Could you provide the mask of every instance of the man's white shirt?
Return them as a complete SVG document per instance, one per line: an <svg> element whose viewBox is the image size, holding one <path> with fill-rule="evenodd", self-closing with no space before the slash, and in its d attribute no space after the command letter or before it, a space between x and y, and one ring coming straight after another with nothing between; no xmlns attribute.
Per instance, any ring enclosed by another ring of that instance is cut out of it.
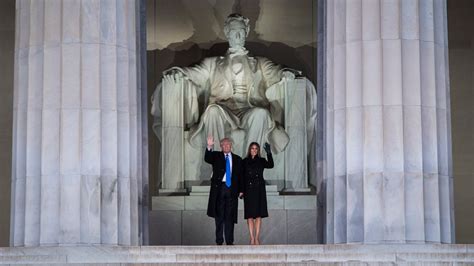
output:
<svg viewBox="0 0 474 266"><path fill-rule="evenodd" d="M230 153L224 153L224 160L226 155L230 156L229 157L230 167L231 174L232 172L232 154ZM222 182L226 182L226 172L223 177ZM212 149L207 148L208 151L212 151Z"/></svg>

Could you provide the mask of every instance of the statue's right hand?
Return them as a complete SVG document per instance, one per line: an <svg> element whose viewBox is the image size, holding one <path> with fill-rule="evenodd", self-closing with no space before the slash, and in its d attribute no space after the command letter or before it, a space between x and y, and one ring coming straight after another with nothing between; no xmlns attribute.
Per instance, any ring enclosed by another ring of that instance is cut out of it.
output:
<svg viewBox="0 0 474 266"><path fill-rule="evenodd" d="M163 76L166 80L167 79L171 80L175 82L181 79L186 78L186 76L184 72L181 68L177 67L173 67L164 71L163 72Z"/></svg>
<svg viewBox="0 0 474 266"><path fill-rule="evenodd" d="M207 147L208 149L212 149L212 148L214 145L214 139L212 135L209 135L207 138Z"/></svg>

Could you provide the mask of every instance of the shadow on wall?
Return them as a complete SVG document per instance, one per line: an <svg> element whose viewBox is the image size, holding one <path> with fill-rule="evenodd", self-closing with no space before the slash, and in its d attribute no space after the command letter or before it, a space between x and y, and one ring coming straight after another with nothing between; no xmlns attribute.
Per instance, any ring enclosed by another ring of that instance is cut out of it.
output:
<svg viewBox="0 0 474 266"><path fill-rule="evenodd" d="M295 48L289 46L282 43L273 42L268 45L258 42L253 41L246 43L246 47L251 55L267 57L274 62L294 69L302 71L303 75L316 84L316 49L315 45L305 45ZM225 55L228 47L228 43L223 41L212 45L209 49L203 49L197 44L186 43L172 44L166 48L161 50L148 51L149 55L153 61L147 64L154 64L154 76L158 83L161 78L163 71L174 66L187 67L199 63L206 57L219 56ZM209 45L201 45L205 47Z"/></svg>
<svg viewBox="0 0 474 266"><path fill-rule="evenodd" d="M274 62L303 72L303 76L307 77L311 81L316 85L316 43L294 45L290 46L281 42L270 42L262 39L259 33L255 30L260 17L265 10L262 10L260 0L233 0L232 13L238 13L248 18L250 23L250 31L245 45L251 55L267 57ZM202 17L190 15L189 18L194 30L193 35L187 39L179 42L169 44L165 49L149 51L149 56L154 62L148 62L148 65L153 64L154 73L155 79L160 80L162 76L162 72L167 69L174 66L186 67L198 63L207 57L225 55L228 47L227 40L222 39L216 35L211 29L211 25L203 24ZM212 15L220 21L224 22L228 14L218 13L215 5L212 14ZM199 36L215 36L215 40L211 40L205 44L199 41ZM289 23L282 32L288 31L292 27L296 26ZM275 25L270 31L277 32L282 29ZM156 87L158 81L152 88Z"/></svg>

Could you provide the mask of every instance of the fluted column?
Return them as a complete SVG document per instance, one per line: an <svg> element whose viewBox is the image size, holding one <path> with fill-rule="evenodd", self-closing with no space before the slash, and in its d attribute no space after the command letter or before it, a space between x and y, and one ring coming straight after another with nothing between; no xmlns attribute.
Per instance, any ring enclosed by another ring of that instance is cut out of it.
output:
<svg viewBox="0 0 474 266"><path fill-rule="evenodd" d="M323 193L325 206L325 243L366 243L415 242L454 243L452 182L449 84L446 15L446 0L322 0L319 13L324 16L324 66L321 71L324 102L323 125L326 132L323 142L325 146Z"/></svg>
<svg viewBox="0 0 474 266"><path fill-rule="evenodd" d="M138 159L142 153L141 118L139 112L140 91L137 87L137 0L17 0L16 21L13 157L12 190L11 246L37 246L65 244L94 244L139 245L139 198L142 194L142 166Z"/></svg>

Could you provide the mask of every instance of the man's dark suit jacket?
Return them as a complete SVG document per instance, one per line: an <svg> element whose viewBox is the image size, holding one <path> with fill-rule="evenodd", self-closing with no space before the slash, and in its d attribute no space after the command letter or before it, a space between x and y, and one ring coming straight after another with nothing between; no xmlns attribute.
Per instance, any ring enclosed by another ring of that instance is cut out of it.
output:
<svg viewBox="0 0 474 266"><path fill-rule="evenodd" d="M220 151L210 151L206 149L204 161L212 165L213 174L211 180L211 185L209 198L207 211L207 215L211 217L216 217L216 209L218 197L218 193L220 189L220 186L225 185L222 181L224 175L226 170L226 166L225 157L224 153ZM234 223L237 223L238 197L239 193L243 192L243 188L242 165L242 158L236 154L232 153L232 179L231 186L233 202L232 209L233 219Z"/></svg>

